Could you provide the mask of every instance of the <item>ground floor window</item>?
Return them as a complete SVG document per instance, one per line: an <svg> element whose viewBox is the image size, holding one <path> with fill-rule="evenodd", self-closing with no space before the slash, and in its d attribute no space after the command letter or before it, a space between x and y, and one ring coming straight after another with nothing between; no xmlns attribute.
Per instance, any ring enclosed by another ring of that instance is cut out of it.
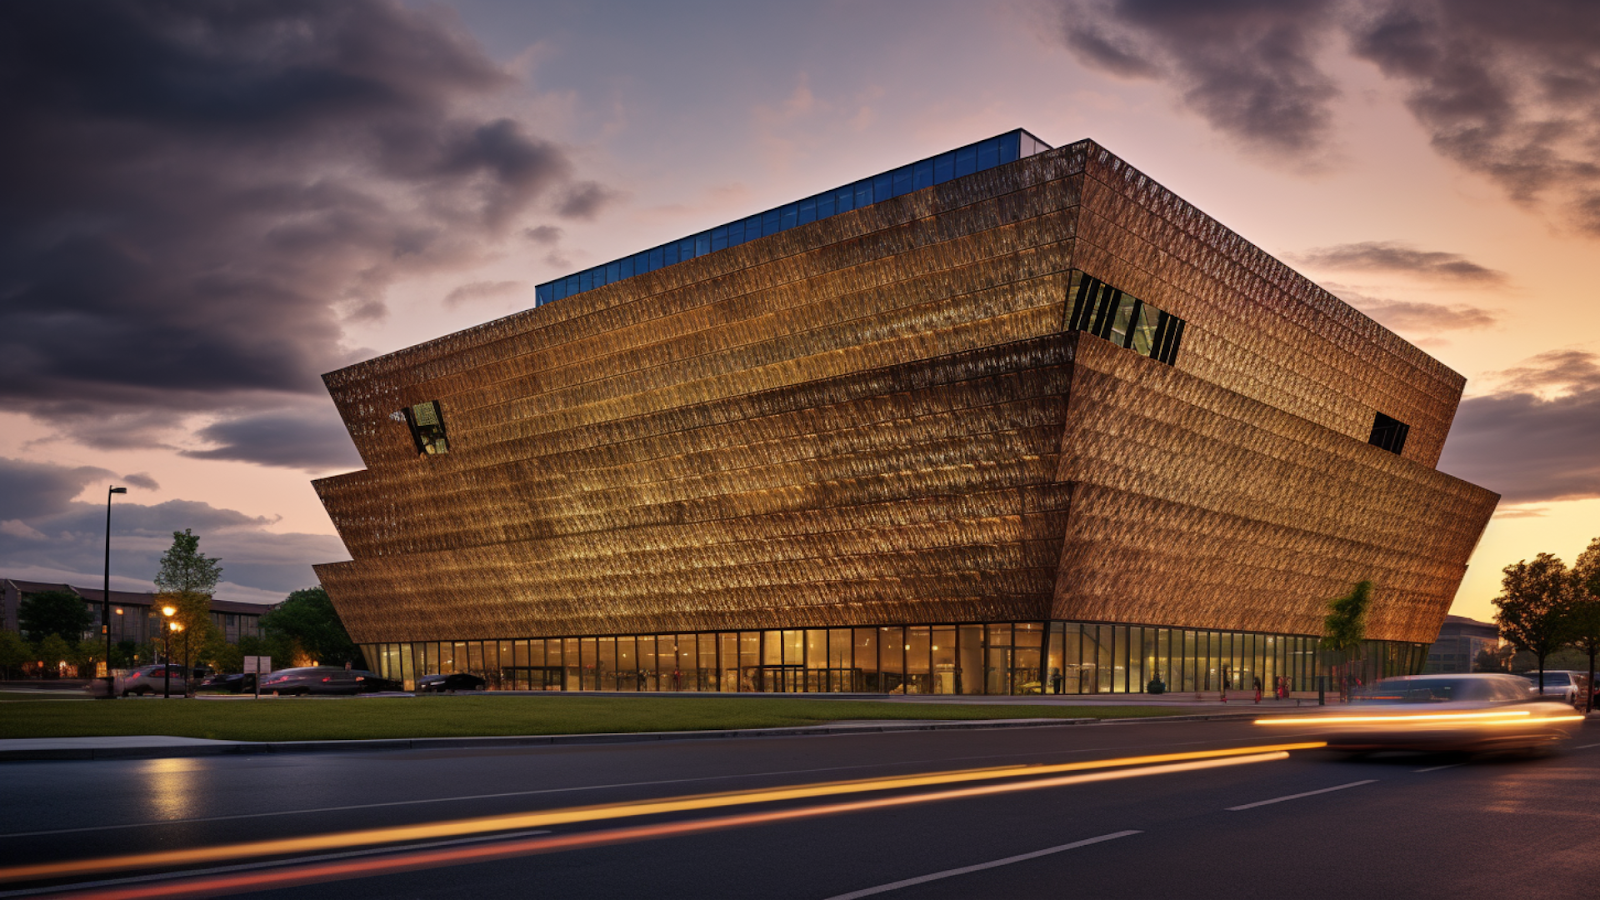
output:
<svg viewBox="0 0 1600 900"><path fill-rule="evenodd" d="M1320 648L1316 637L1097 623L1053 621L902 625L863 627L368 644L361 647L370 668L413 689L418 676L464 671L484 678L490 690L761 692L948 694L1077 694L1149 692L1156 684L1169 693L1253 692L1258 682L1268 696L1280 685L1291 691L1317 691L1319 677L1365 683L1386 676L1420 673L1426 661L1426 644L1369 641L1351 663Z"/></svg>

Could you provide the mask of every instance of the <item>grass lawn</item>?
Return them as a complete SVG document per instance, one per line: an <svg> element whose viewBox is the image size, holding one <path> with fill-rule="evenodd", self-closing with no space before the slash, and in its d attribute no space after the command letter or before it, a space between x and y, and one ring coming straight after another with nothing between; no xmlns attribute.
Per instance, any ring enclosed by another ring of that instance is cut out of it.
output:
<svg viewBox="0 0 1600 900"><path fill-rule="evenodd" d="M407 698L171 700L137 700L83 703L50 702L35 695L14 694L1 699L36 700L0 703L0 738L155 735L255 741L398 738L665 731L793 726L866 719L1128 718L1180 714L1180 708L977 705L812 700L766 697L734 698L513 696L509 697L457 696Z"/></svg>

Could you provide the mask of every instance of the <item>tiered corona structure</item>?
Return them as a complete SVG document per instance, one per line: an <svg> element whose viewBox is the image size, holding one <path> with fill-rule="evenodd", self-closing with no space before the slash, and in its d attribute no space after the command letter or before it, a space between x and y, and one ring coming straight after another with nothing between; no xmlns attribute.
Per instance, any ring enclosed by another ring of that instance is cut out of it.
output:
<svg viewBox="0 0 1600 900"><path fill-rule="evenodd" d="M1435 469L1465 380L1088 140L1057 149L1015 131L540 287L534 309L328 374L325 381L368 468L315 483L353 559L317 571L370 665L407 681L430 671L474 670L496 686L611 690L1140 691L1155 679L1175 689L1310 683L1327 665L1315 649L1329 600L1364 579L1377 585L1364 659L1379 672L1418 671L1498 497Z"/></svg>

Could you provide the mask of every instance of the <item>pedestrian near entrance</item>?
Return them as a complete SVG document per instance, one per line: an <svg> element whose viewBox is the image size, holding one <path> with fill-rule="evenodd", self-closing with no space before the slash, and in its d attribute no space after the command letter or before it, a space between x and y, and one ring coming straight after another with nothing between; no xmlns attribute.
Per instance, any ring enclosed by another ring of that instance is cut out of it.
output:
<svg viewBox="0 0 1600 900"><path fill-rule="evenodd" d="M1255 676L1253 679L1253 683L1255 696L1255 703L1259 704L1262 700L1263 694L1263 685L1259 676Z"/></svg>

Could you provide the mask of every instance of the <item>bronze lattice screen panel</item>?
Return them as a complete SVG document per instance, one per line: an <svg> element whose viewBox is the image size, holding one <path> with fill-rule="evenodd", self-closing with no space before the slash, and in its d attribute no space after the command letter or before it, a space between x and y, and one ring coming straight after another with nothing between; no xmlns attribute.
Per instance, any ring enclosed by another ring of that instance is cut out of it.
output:
<svg viewBox="0 0 1600 900"><path fill-rule="evenodd" d="M1321 601L1362 576L1380 581L1372 638L1430 641L1495 497L1432 470L1462 388L1462 379L1087 141L652 272L330 374L326 381L369 468L316 483L354 560L317 568L358 642L1059 618L1315 633ZM1065 330L1067 293L1076 268L1188 320L1182 351L1169 367ZM421 458L394 411L437 400L450 435L449 454ZM1413 433L1401 457L1364 443L1376 411L1408 421Z"/></svg>

